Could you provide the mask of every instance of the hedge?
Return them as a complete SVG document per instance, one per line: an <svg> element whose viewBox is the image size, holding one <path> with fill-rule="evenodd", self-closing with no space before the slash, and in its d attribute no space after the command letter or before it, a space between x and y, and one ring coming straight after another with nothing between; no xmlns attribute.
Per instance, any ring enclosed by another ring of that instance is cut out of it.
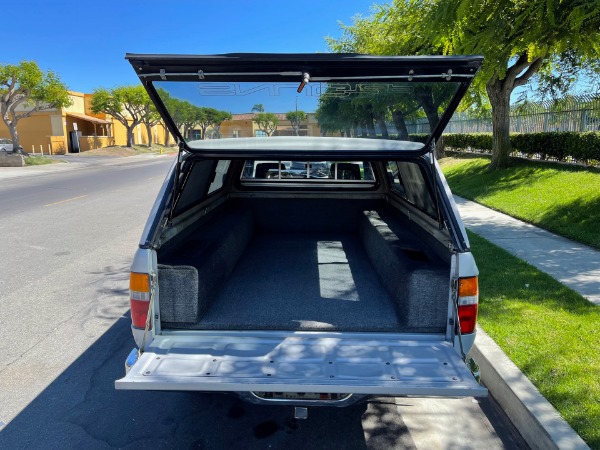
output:
<svg viewBox="0 0 600 450"><path fill-rule="evenodd" d="M540 133L511 133L510 137L512 150L530 157L537 155L542 159L555 158L560 161L564 161L569 157L582 162L600 161L600 132L544 132ZM492 133L457 134L450 133L443 135L446 148L484 151L490 152L492 148ZM424 135L411 135L411 140L421 141Z"/></svg>

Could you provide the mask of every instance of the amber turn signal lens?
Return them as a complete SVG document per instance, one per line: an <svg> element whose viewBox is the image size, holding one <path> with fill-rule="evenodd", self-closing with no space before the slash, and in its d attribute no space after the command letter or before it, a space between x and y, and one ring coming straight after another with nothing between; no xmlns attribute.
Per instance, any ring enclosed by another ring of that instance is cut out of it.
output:
<svg viewBox="0 0 600 450"><path fill-rule="evenodd" d="M131 272L130 277L130 290L137 292L150 292L149 279L149 275L146 273L139 273Z"/></svg>
<svg viewBox="0 0 600 450"><path fill-rule="evenodd" d="M478 277L470 277L468 278L463 278L459 279L459 283L458 296L461 297L470 297L478 295Z"/></svg>

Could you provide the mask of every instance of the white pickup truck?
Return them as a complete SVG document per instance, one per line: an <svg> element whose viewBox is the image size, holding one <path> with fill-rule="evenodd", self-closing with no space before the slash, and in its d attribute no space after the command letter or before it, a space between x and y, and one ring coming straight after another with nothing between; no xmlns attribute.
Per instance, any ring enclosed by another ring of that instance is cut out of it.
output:
<svg viewBox="0 0 600 450"><path fill-rule="evenodd" d="M472 374L475 364L464 357L474 343L478 301L478 271L452 195L434 157L434 146L481 64L482 57L383 57L335 54L239 54L201 56L126 55L172 134L178 139L180 152L164 182L149 218L131 268L130 296L133 334L137 345L127 360L125 377L116 381L116 389L232 392L257 403L344 406L371 396L487 396ZM275 124L269 129L260 121L267 117Z"/></svg>

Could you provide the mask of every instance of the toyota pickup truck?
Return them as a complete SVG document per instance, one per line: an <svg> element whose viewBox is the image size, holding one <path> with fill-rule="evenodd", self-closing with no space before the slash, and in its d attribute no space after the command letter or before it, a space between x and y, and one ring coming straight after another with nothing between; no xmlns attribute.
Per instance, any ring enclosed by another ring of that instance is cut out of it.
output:
<svg viewBox="0 0 600 450"><path fill-rule="evenodd" d="M474 379L475 363L465 358L475 339L478 302L478 271L462 221L434 154L436 142L482 63L481 56L386 57L348 54L232 54L203 56L130 54L126 56L180 148L151 212L131 266L130 293L132 328L136 346L126 361L126 376L116 381L116 389L145 390L212 391L235 393L254 403L344 406L371 396L487 396L487 390Z"/></svg>

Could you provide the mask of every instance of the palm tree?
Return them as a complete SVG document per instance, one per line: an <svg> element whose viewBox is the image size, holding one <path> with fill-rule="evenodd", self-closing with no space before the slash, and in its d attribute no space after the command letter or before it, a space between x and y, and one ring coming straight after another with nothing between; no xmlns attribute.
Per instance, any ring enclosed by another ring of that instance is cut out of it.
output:
<svg viewBox="0 0 600 450"><path fill-rule="evenodd" d="M264 111L264 105L262 104L256 104L252 107L251 112L254 113L254 112L263 113Z"/></svg>

